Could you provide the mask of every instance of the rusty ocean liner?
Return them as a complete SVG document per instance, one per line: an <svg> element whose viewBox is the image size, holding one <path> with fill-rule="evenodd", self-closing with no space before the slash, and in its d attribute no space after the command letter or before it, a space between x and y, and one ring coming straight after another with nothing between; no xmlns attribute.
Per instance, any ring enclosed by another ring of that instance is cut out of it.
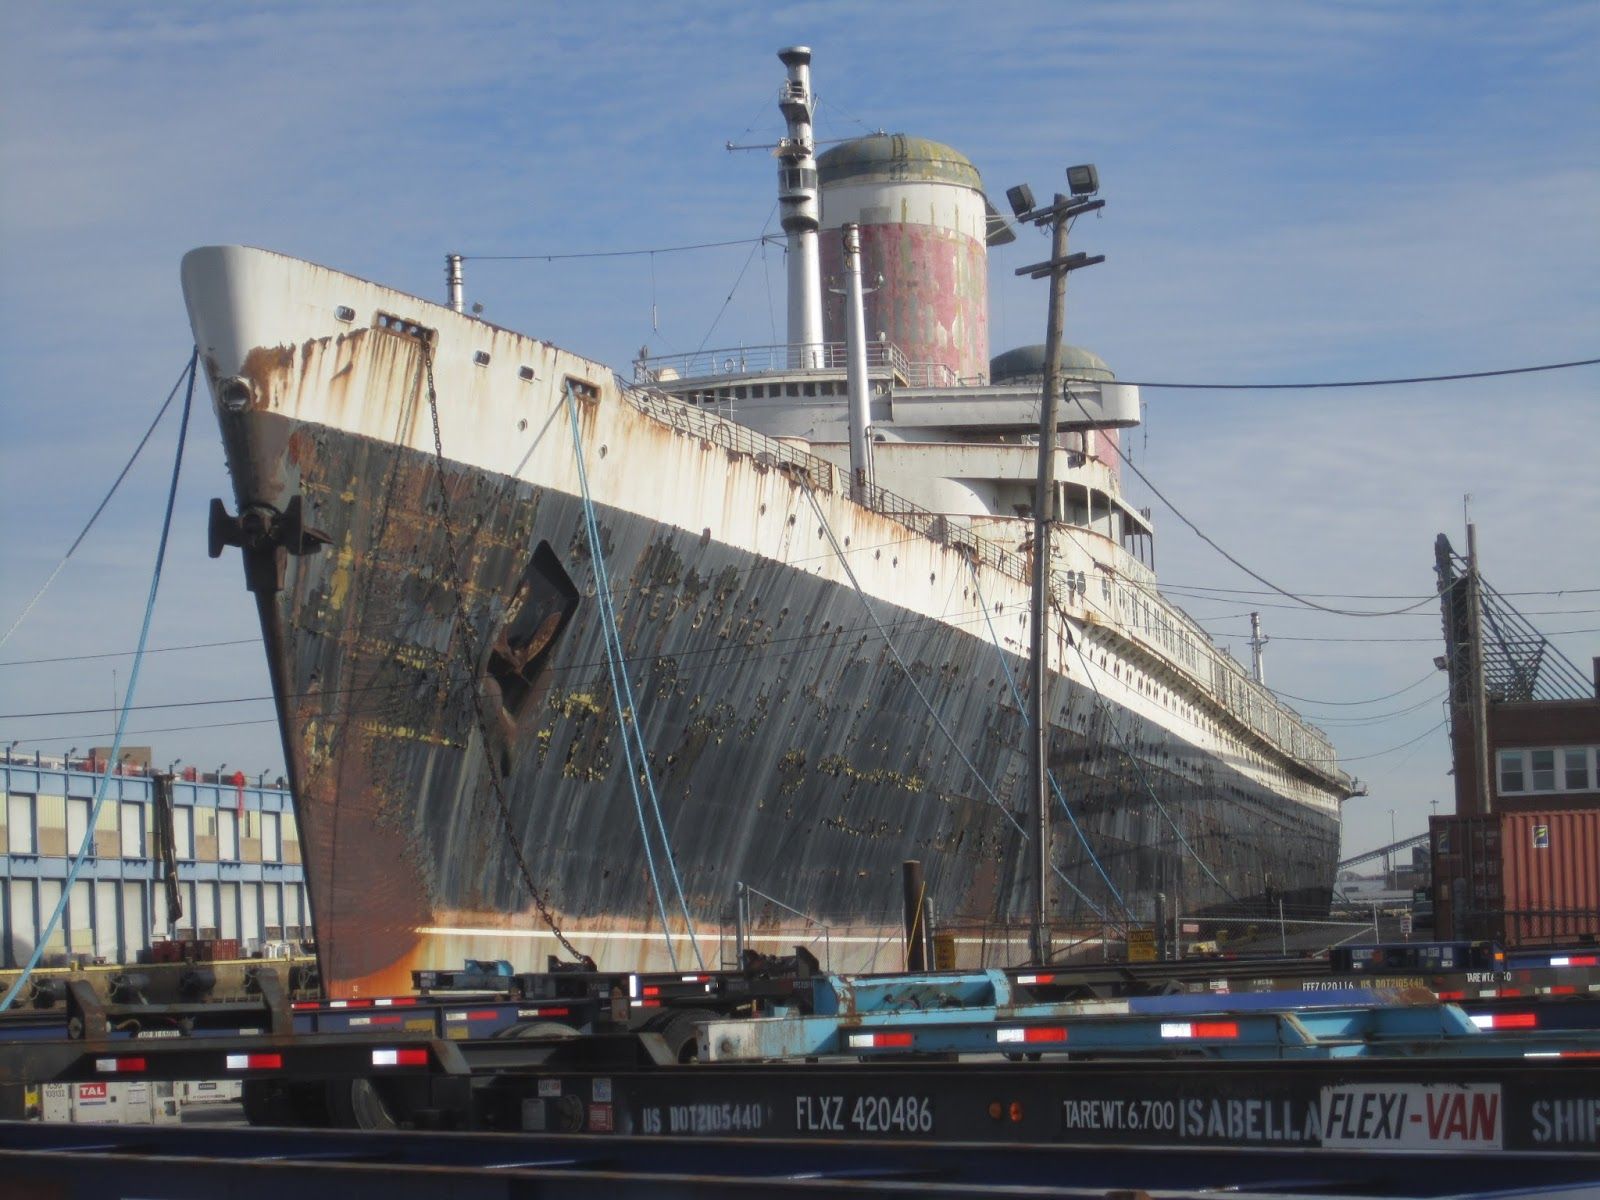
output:
<svg viewBox="0 0 1600 1200"><path fill-rule="evenodd" d="M1043 356L1031 348L988 359L987 246L1014 236L986 200L977 169L953 148L907 135L871 135L814 156L809 51L790 48L778 101L789 130L778 151L781 210L790 253L786 344L636 361L629 376L462 312L458 273L445 306L260 248L201 247L183 260L183 290L224 440L239 515L213 502L212 551L238 544L257 605L289 765L325 986L344 997L405 990L411 968L504 956L528 970L566 941L606 967L682 965L715 958L721 921L739 883L759 892L754 935L785 906L825 928L835 969L897 962L900 862L920 858L940 922L993 925L1029 906L1027 723L1029 552ZM1158 892L1189 911L1250 900L1326 901L1349 784L1326 737L1285 706L1156 589L1150 519L1123 499L1116 437L1138 418L1137 396L1089 352L1067 350L1070 395L1059 433L1048 673L1048 764L1060 788L1053 841L1054 912L1064 926L1152 915ZM849 271L882 281L854 310L822 284ZM870 454L870 478L852 467L851 378L859 412L855 452Z"/></svg>

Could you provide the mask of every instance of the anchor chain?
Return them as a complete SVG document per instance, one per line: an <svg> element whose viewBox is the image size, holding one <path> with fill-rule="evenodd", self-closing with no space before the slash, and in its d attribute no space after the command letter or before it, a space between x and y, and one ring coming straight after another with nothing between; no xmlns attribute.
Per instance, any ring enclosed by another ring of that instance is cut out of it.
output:
<svg viewBox="0 0 1600 1200"><path fill-rule="evenodd" d="M533 879L513 823L508 803L490 745L489 729L475 681L469 690L492 793L499 812L506 840L513 852L520 876L542 919L573 960L593 968L593 960L578 951L564 934ZM435 382L430 348L424 335L419 339L425 368L435 453L435 472L448 565L452 577L457 625L461 632L469 675L475 673L478 654L465 609L465 586L455 566L458 562L444 477L444 467Z"/></svg>

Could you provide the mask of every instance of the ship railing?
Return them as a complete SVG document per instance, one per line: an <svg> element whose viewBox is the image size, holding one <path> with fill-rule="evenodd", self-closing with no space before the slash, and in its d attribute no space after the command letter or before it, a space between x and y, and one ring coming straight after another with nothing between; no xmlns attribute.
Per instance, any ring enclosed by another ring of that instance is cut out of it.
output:
<svg viewBox="0 0 1600 1200"><path fill-rule="evenodd" d="M1299 760L1311 762L1332 773L1336 757L1333 746L1296 711L1261 684L1250 678L1242 664L1216 645L1209 634L1195 620L1158 592L1153 573L1139 565L1125 562L1113 590L1116 615L1128 635L1168 657L1236 719Z"/></svg>
<svg viewBox="0 0 1600 1200"><path fill-rule="evenodd" d="M1112 618L1119 630L1173 662L1239 721L1301 761L1311 761L1332 774L1337 759L1330 743L1268 690L1247 677L1243 667L1214 644L1201 626L1157 591L1153 573L1125 555L1114 588ZM814 490L849 495L848 475L828 461L792 445L650 388L631 385L619 379L619 391L632 406L683 434L750 457L758 464L801 473ZM1031 583L1031 558L978 536L956 519L926 509L875 484L868 484L857 499L862 505L939 544L950 547L972 562L1024 583ZM1053 580L1059 593L1067 594L1059 577Z"/></svg>
<svg viewBox="0 0 1600 1200"><path fill-rule="evenodd" d="M816 343L790 343L720 348L681 354L643 357L634 361L634 384L648 385L698 379L809 372L839 373L848 369L848 355L845 342L820 342ZM913 370L902 351L891 343L872 342L866 348L867 368L889 369L902 379L909 379Z"/></svg>
<svg viewBox="0 0 1600 1200"><path fill-rule="evenodd" d="M949 364L942 362L908 362L901 373L908 388L925 388L977 386L988 381L980 377L963 377Z"/></svg>
<svg viewBox="0 0 1600 1200"><path fill-rule="evenodd" d="M625 385L621 391L633 406L684 434L702 439L729 451L748 454L759 464L802 472L813 489L849 495L848 474L820 457L699 408L692 407L657 391ZM971 561L1025 582L1030 578L1028 559L975 534L958 521L922 508L905 498L871 483L857 499L862 505L905 526L939 544L949 546Z"/></svg>

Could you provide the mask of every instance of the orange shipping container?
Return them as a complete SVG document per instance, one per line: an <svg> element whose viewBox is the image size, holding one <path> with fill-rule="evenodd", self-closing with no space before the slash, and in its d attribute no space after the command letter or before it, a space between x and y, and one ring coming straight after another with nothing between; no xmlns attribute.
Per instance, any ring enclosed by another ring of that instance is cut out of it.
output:
<svg viewBox="0 0 1600 1200"><path fill-rule="evenodd" d="M1436 930L1440 939L1493 939L1509 947L1592 943L1600 938L1600 805L1560 810L1499 812L1485 816L1435 817L1429 822L1433 853Z"/></svg>

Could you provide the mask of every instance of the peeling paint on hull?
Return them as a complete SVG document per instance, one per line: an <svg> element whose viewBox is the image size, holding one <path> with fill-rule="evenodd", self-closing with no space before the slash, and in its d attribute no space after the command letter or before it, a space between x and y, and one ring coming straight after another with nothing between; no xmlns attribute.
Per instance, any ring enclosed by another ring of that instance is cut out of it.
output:
<svg viewBox="0 0 1600 1200"><path fill-rule="evenodd" d="M852 590L615 509L598 513L645 740L691 914L713 920L741 880L831 925L875 911L894 930L901 860L922 857L940 914L991 919L1025 907L1024 843L923 708ZM293 696L288 713L319 941L329 979L369 991L397 986L396 970L441 962L417 928L535 924L488 789L459 635L452 637L454 585L430 496L435 465L428 457L303 427L283 439L325 526L371 534L299 561L275 615ZM587 954L632 962L651 940L654 905L622 762L578 499L485 478L452 467L450 508L458 527L480 530L460 569L476 629L494 628L529 547L548 541L587 594L518 720L491 729L531 871ZM1124 890L1222 899L1178 850L1170 827L1140 790L1122 755L1104 745L1108 721L1130 734L1153 781L1197 851L1238 895L1259 892L1262 873L1287 893L1321 887L1338 834L1333 822L1291 818L1278 800L1127 713L1096 712L1092 693L1058 678L1052 764L1106 869ZM1024 729L991 646L954 626L937 626L880 605L877 614L967 758L1027 824L1016 783L1025 772ZM1060 835L1064 869L1104 907L1109 899L1065 827ZM582 929L637 929L637 945L582 945ZM349 478L383 478L381 500L342 488ZM1063 914L1092 920L1086 906L1065 896Z"/></svg>
<svg viewBox="0 0 1600 1200"><path fill-rule="evenodd" d="M879 964L898 927L900 862L921 858L939 919L993 922L1027 908L1026 739L1006 675L1025 679L1026 583L821 487L815 492L767 455L695 435L628 405L591 363L367 283L263 252L227 248L191 254L184 285L215 396L244 379L248 402L217 408L239 505L283 510L297 496L328 541L318 552L281 555L282 588L256 592L293 783L324 981L335 996L405 990L411 968L503 955L529 970L552 949L525 891L489 781L493 761L529 871L575 944L607 967L666 965L620 742L567 416L565 379L594 380L594 397L580 404L582 439L639 723L684 892L710 958L736 882L746 883L838 932L834 966ZM1160 890L1192 910L1233 897L1327 898L1338 848L1338 779L1226 720L1182 674L1082 619L1070 625L1088 660L1053 639L1050 759L1088 844L1139 916ZM439 328L433 346L451 536L444 531L421 350L415 339L331 320L336 301L361 313L421 313ZM1055 835L1062 920L1097 924L1090 906L1113 907L1082 842L1062 820ZM844 575L823 533L841 539L872 608ZM511 380L471 366L476 348ZM517 381L517 363L534 363L535 385Z"/></svg>

